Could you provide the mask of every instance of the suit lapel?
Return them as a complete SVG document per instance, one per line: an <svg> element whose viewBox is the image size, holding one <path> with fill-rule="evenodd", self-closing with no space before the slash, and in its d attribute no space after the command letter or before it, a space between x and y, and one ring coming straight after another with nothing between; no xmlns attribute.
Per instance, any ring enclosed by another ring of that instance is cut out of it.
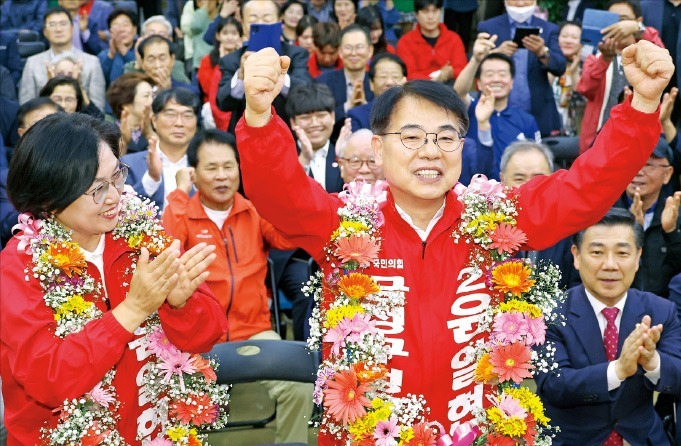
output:
<svg viewBox="0 0 681 446"><path fill-rule="evenodd" d="M335 149L334 145L330 143L326 159L326 164L325 187L326 191L330 193L340 192L339 187L339 183L342 190L342 182L339 169L337 166Z"/></svg>
<svg viewBox="0 0 681 446"><path fill-rule="evenodd" d="M580 341L591 364L597 364L607 362L602 336L596 316L593 309L588 300L583 286L579 286L571 296L570 313L567 323L574 332Z"/></svg>

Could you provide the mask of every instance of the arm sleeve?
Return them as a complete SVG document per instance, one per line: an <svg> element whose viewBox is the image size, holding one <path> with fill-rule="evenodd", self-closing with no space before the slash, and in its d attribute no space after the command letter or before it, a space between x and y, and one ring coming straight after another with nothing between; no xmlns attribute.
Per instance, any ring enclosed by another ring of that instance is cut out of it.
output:
<svg viewBox="0 0 681 446"><path fill-rule="evenodd" d="M240 51L236 51L229 54L220 59L219 65L222 76L219 83L216 101L219 109L225 111L233 111L238 109L241 105L243 100L232 98L232 87L231 85L232 79L239 68L240 59L242 52Z"/></svg>
<svg viewBox="0 0 681 446"><path fill-rule="evenodd" d="M163 225L167 232L176 239L180 240L182 248L186 250L190 248L187 244L188 238L188 230L186 216L186 209L189 204L190 198L183 190L176 189L167 196L168 204L165 208L163 213L162 220Z"/></svg>
<svg viewBox="0 0 681 446"><path fill-rule="evenodd" d="M222 17L218 14L214 21L210 23L203 36L203 40L207 43L211 45L215 45L216 41L215 40L215 36L219 22Z"/></svg>
<svg viewBox="0 0 681 446"><path fill-rule="evenodd" d="M610 63L605 61L601 55L590 55L584 62L581 76L576 88L577 91L591 101L595 100L600 87L605 81L606 73Z"/></svg>
<svg viewBox="0 0 681 446"><path fill-rule="evenodd" d="M104 49L98 53L98 57L106 83L110 85L111 79L111 71L113 66L114 60L108 57L108 49Z"/></svg>
<svg viewBox="0 0 681 446"><path fill-rule="evenodd" d="M298 160L294 141L290 130L272 109L273 116L268 125L258 128L248 126L242 116L236 128L237 144L241 160L242 179L246 193L260 214L287 238L292 243L303 248L315 258L320 258L331 234L340 225L337 210L340 205L340 200L330 195L313 179L306 175Z"/></svg>
<svg viewBox="0 0 681 446"><path fill-rule="evenodd" d="M88 93L90 99L100 110L104 110L106 102L105 98L106 84L101 66L98 59L94 56L94 60L90 62L92 65L92 71L88 83L85 87Z"/></svg>
<svg viewBox="0 0 681 446"><path fill-rule="evenodd" d="M552 29L549 33L548 40L545 45L549 48L549 60L545 69L555 76L558 77L562 76L566 70L567 62L558 43L558 27L552 24ZM543 67L545 65L539 64Z"/></svg>
<svg viewBox="0 0 681 446"><path fill-rule="evenodd" d="M3 257L2 278L3 285L0 290L2 309L0 313L0 335L11 373L30 397L49 407L58 407L66 398L75 398L92 389L122 356L127 345L133 338L133 334L124 329L110 311L101 318L87 323L83 330L61 339L54 335L55 321L51 310L46 306L40 286L36 280L24 281L24 270L29 257L11 254Z"/></svg>
<svg viewBox="0 0 681 446"><path fill-rule="evenodd" d="M453 69L453 78L456 79L459 75L461 71L465 68L468 62L466 55L466 51L462 40L458 34L453 33L453 44L451 48L450 62Z"/></svg>
<svg viewBox="0 0 681 446"><path fill-rule="evenodd" d="M19 97L19 103L22 104L36 97L37 97L37 87L35 83L35 78L32 74L34 70L40 69L40 67L36 67L35 58L34 60L28 59L23 70L20 84ZM44 65L42 69L45 69Z"/></svg>
<svg viewBox="0 0 681 446"><path fill-rule="evenodd" d="M654 390L664 393L677 395L681 394L681 325L679 321L676 307L673 303L669 303L664 314L664 320L656 321L652 321L653 324L663 323L663 330L660 339L657 344L656 349L660 356L660 378L654 387Z"/></svg>
<svg viewBox="0 0 681 446"><path fill-rule="evenodd" d="M631 107L631 97L623 104L613 107L610 117L597 137L592 148L577 158L569 171L561 170L549 176L536 177L521 186L519 192L519 206L518 227L527 234L528 242L524 249L539 250L550 246L561 239L595 223L606 213L648 159L660 135L659 110L649 114L638 111Z"/></svg>
<svg viewBox="0 0 681 446"><path fill-rule="evenodd" d="M281 234L268 222L264 219L260 217L260 225L261 233L268 247L283 250L292 250L297 249L299 247L287 241L287 239Z"/></svg>

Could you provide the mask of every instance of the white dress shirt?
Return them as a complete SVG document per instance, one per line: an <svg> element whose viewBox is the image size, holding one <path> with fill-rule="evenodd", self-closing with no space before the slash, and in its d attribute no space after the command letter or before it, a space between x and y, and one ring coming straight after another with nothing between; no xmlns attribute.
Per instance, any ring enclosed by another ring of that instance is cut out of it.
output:
<svg viewBox="0 0 681 446"><path fill-rule="evenodd" d="M312 173L313 178L326 190L325 177L326 179L326 163L330 145L328 140L326 144L314 152L309 166L304 166L306 171L308 174Z"/></svg>
<svg viewBox="0 0 681 446"><path fill-rule="evenodd" d="M163 182L164 186L164 197L163 208L168 205L167 195L169 194L177 188L176 178L176 174L179 170L188 166L188 162L186 154L176 162L171 161L164 153L160 147L160 143L157 143L157 149L162 161L162 178L158 181L154 181L149 174L148 169L142 177L142 183L144 190L148 197L150 197L154 195Z"/></svg>
<svg viewBox="0 0 681 446"><path fill-rule="evenodd" d="M401 207L396 204L395 205L399 215L414 229L422 241L425 242L428 236L437 222L440 220L444 213L445 202L441 207L435 214L432 218L428 225L426 229L422 229L414 224L412 219Z"/></svg>

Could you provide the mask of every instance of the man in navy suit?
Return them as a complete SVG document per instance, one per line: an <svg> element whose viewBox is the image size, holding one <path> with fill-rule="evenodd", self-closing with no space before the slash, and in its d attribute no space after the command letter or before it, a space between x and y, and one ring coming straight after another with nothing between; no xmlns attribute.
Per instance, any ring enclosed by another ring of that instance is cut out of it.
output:
<svg viewBox="0 0 681 446"><path fill-rule="evenodd" d="M152 137L149 142L149 150L128 154L122 158L123 162L129 166L129 173L126 182L131 185L138 194L151 199L162 210L167 203L166 196L176 188L176 175L178 171L189 166L186 153L189 143L196 133L200 103L199 98L194 93L187 89L179 87L161 91L152 102L152 123L158 138Z"/></svg>
<svg viewBox="0 0 681 446"><path fill-rule="evenodd" d="M336 126L341 127L350 109L365 104L375 98L370 86L369 78L366 74L366 67L373 54L373 48L368 30L356 24L348 26L341 31L341 44L339 54L343 62L343 68L323 73L316 78L316 82L327 85L332 93L335 100L335 112Z"/></svg>
<svg viewBox="0 0 681 446"><path fill-rule="evenodd" d="M482 22L478 26L478 32L487 32L490 36L497 35L497 51L512 57L516 70L514 85L509 98L509 105L518 107L533 114L543 137L557 133L561 130L561 119L555 104L552 88L548 79L549 73L559 78L566 70L566 62L558 43L559 29L557 25L533 16L537 1L519 0L504 0L507 13ZM516 30L523 27L535 27L540 29L540 35L530 35L523 38L521 47L513 42Z"/></svg>
<svg viewBox="0 0 681 446"><path fill-rule="evenodd" d="M681 396L681 327L674 304L655 295L629 288L638 268L643 237L643 230L628 210L612 209L600 222L575 235L572 250L576 267L584 284L571 289L565 302L557 311L565 317L565 324L552 324L547 331L547 340L553 343L558 370L537 375L537 390L544 403L547 415L560 429L554 440L554 445L622 445L625 441L632 445L669 445L662 423L653 406L653 391Z"/></svg>

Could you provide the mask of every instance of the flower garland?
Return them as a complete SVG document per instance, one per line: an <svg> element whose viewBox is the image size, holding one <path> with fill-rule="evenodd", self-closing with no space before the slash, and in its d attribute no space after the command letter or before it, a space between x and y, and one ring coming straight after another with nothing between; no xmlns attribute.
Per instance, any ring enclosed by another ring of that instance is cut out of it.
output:
<svg viewBox="0 0 681 446"><path fill-rule="evenodd" d="M525 261L508 260L526 240L524 233L515 227L517 197L497 182L478 175L467 189L459 184L455 190L465 207L460 225L453 235L456 242L472 243L470 266L489 271L488 285L497 294L482 317L480 329L491 333L489 340L476 343L476 381L487 384L496 384L495 392L487 397L491 403L490 409L479 408L476 414L477 426L463 425L450 438L439 423L427 421L428 408L422 395L393 396L387 377L387 364L391 357L389 345L384 337L376 328L376 322L406 304L404 291L383 291L372 277L362 272L377 259L381 242L379 229L383 224L382 205L386 200L387 183L379 180L373 185L351 182L339 196L345 205L338 210L341 222L325 249L332 271L326 277L318 272L303 290L309 296L313 296L317 305L310 320L311 330L308 346L313 349L329 347L329 357L320 365L314 391L314 402L325 407L320 426L342 444L365 445L463 445L502 444L502 438L522 444L550 444L550 428L541 403L535 394L517 385L523 378L532 376L530 370L556 368L549 351L542 357L531 350L531 345L544 344L545 322L555 320L552 311L557 304L555 297L561 295L558 285L561 273L553 266L535 268Z"/></svg>
<svg viewBox="0 0 681 446"><path fill-rule="evenodd" d="M155 446L192 445L204 445L205 435L199 434L199 430L224 427L228 418L223 408L229 401L228 388L216 384L216 360L207 360L197 354L184 353L171 344L163 332L158 315L154 312L136 332L146 350L151 351L142 389L146 398L153 403L156 419L160 421L161 431L158 437L147 444ZM72 235L52 217L42 220L34 220L25 214L20 217L19 227L22 231L19 249L32 256L32 266L26 270L26 281L32 275L40 281L46 305L53 311L56 324L55 335L62 339L81 330L91 321L102 317L103 313L86 296L90 295L96 300L102 298L102 287L87 272L87 263L79 245L72 241ZM43 440L50 445L78 444L107 445L127 445L116 427L120 405L112 382L117 371L113 367L91 391L78 398L67 400L55 412L59 413L58 425L53 428L43 428ZM118 223L113 232L113 239L123 238L130 248L134 249L132 269L142 247L147 248L152 256L160 254L172 241L156 218L157 208L147 199L143 200L131 193L125 193L121 198L121 209Z"/></svg>

